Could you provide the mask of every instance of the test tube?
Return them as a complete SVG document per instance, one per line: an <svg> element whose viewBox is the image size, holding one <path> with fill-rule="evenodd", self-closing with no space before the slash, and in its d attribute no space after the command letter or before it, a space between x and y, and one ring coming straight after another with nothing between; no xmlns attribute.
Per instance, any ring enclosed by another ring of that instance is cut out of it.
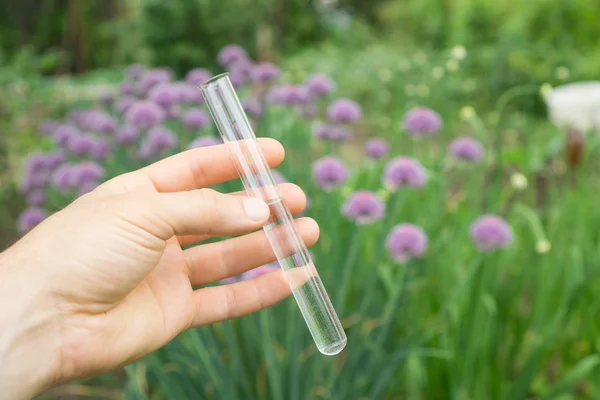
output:
<svg viewBox="0 0 600 400"><path fill-rule="evenodd" d="M287 281L317 347L320 352L326 355L336 355L346 346L347 338L308 251L298 231L293 218L283 201L272 173L257 142L256 137L230 81L228 72L216 76L204 83L200 87L211 114L235 164L242 182L249 196L258 197L265 201L270 209L270 218L263 227L269 242L283 270Z"/></svg>

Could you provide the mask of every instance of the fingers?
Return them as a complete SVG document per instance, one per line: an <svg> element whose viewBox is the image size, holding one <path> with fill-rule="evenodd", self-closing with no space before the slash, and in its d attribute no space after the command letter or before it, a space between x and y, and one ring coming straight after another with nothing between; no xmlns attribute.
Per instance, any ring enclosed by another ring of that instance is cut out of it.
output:
<svg viewBox="0 0 600 400"><path fill-rule="evenodd" d="M119 176L101 185L100 190L109 190L114 193L121 193L141 189L154 189L160 192L170 192L185 191L207 187L239 177L225 144L189 150L175 155L133 172ZM285 152L281 144L276 140L262 137L258 142L268 164L271 168L278 165L284 160Z"/></svg>
<svg viewBox="0 0 600 400"><path fill-rule="evenodd" d="M250 280L228 285L208 287L194 291L194 306L195 310L191 326L195 327L238 317L272 306L291 294L291 290L285 278L282 269L277 270Z"/></svg>
<svg viewBox="0 0 600 400"><path fill-rule="evenodd" d="M139 192L111 198L116 204L104 205L113 213L117 213L116 217L128 224L129 229L141 229L161 239L166 240L176 235L197 235L228 236L253 231L265 224L270 214L269 208L262 199L222 194L211 189L201 189L185 192L169 193Z"/></svg>
<svg viewBox="0 0 600 400"><path fill-rule="evenodd" d="M277 260L264 231L257 231L244 236L204 245L185 250L184 254L189 270L190 281L193 286L199 286L240 274L254 268ZM319 228L316 222L309 218L302 218L296 221L299 233L307 247L313 246L319 238Z"/></svg>
<svg viewBox="0 0 600 400"><path fill-rule="evenodd" d="M288 207L292 215L296 215L304 210L306 206L306 196L301 188L296 185L289 183L279 184L279 189L284 201ZM210 237L207 235L190 235L188 236L182 236L178 237L179 243L182 246L188 246L206 239ZM246 196L245 192L236 192L230 194L236 196Z"/></svg>

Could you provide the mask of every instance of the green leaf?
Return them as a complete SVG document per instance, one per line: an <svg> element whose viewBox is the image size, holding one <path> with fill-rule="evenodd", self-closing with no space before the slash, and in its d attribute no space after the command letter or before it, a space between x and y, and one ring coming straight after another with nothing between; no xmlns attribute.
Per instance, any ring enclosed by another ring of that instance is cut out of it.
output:
<svg viewBox="0 0 600 400"><path fill-rule="evenodd" d="M554 399L559 396L572 391L575 385L590 375L600 363L600 356L596 354L587 357L582 360L576 365L559 381L546 392L540 399Z"/></svg>

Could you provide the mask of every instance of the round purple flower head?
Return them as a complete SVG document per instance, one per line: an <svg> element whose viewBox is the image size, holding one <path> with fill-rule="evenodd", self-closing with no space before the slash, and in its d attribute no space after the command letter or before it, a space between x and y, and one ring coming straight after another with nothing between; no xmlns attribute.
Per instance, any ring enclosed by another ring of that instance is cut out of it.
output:
<svg viewBox="0 0 600 400"><path fill-rule="evenodd" d="M367 156L373 159L379 159L384 158L388 154L389 150L389 145L386 140L380 139L370 139L365 145L364 149Z"/></svg>
<svg viewBox="0 0 600 400"><path fill-rule="evenodd" d="M267 83L275 81L280 75L280 70L275 64L268 62L258 64L254 67L250 74L253 82L258 83Z"/></svg>
<svg viewBox="0 0 600 400"><path fill-rule="evenodd" d="M90 156L94 159L99 161L106 160L109 156L111 152L111 146L109 142L103 139L96 139L92 148L90 152Z"/></svg>
<svg viewBox="0 0 600 400"><path fill-rule="evenodd" d="M88 124L90 130L100 133L105 134L109 134L114 132L118 125L117 120L110 115L103 111L99 110L92 110L88 115Z"/></svg>
<svg viewBox="0 0 600 400"><path fill-rule="evenodd" d="M403 128L410 136L421 137L433 135L437 133L441 130L443 123L440 115L436 112L428 108L422 107L418 107L411 110L405 114L403 122Z"/></svg>
<svg viewBox="0 0 600 400"><path fill-rule="evenodd" d="M349 174L348 168L346 166L342 161L332 156L326 156L316 161L313 165L313 171L314 177L318 185L325 190L329 190L342 185L347 181Z"/></svg>
<svg viewBox="0 0 600 400"><path fill-rule="evenodd" d="M327 111L328 117L331 122L338 123L350 123L358 121L362 118L362 111L359 105L355 102L348 99L340 99L333 103L329 106Z"/></svg>
<svg viewBox="0 0 600 400"><path fill-rule="evenodd" d="M134 126L143 129L150 128L163 122L166 116L165 111L155 103L147 100L143 100L135 103L127 110L126 117L127 121Z"/></svg>
<svg viewBox="0 0 600 400"><path fill-rule="evenodd" d="M133 82L126 81L120 84L119 91L122 95L131 96L136 95L137 93L137 88L135 83Z"/></svg>
<svg viewBox="0 0 600 400"><path fill-rule="evenodd" d="M60 126L60 122L50 120L46 120L46 121L41 122L38 127L38 133L43 136L52 136L55 130Z"/></svg>
<svg viewBox="0 0 600 400"><path fill-rule="evenodd" d="M141 83L143 91L146 92L158 84L171 82L172 78L172 72L167 68L156 68L149 70L145 71L141 78Z"/></svg>
<svg viewBox="0 0 600 400"><path fill-rule="evenodd" d="M449 148L450 154L455 158L475 163L478 163L482 161L484 153L483 147L479 141L473 138L469 137L459 137L452 141Z"/></svg>
<svg viewBox="0 0 600 400"><path fill-rule="evenodd" d="M309 97L308 88L298 85L282 85L281 88L281 95L283 104L291 106L298 105L302 105L308 102L310 98Z"/></svg>
<svg viewBox="0 0 600 400"><path fill-rule="evenodd" d="M51 178L51 182L53 186L62 191L65 191L72 188L76 187L78 184L78 169L77 165L73 164L66 163L61 165L52 173Z"/></svg>
<svg viewBox="0 0 600 400"><path fill-rule="evenodd" d="M145 69L142 65L138 64L133 64L126 69L126 76L131 79L135 80L141 78L145 71Z"/></svg>
<svg viewBox="0 0 600 400"><path fill-rule="evenodd" d="M210 79L212 75L207 69L200 68L196 68L189 71L186 76L185 81L191 85L198 86L202 84Z"/></svg>
<svg viewBox="0 0 600 400"><path fill-rule="evenodd" d="M241 277L242 280L250 280L277 270L279 266L278 262L273 262L268 264L255 268L242 274Z"/></svg>
<svg viewBox="0 0 600 400"><path fill-rule="evenodd" d="M40 223L46 218L48 214L44 209L36 207L30 207L23 212L19 217L18 225L19 231L23 234L31 230Z"/></svg>
<svg viewBox="0 0 600 400"><path fill-rule="evenodd" d="M308 88L309 92L311 96L316 97L325 96L332 92L335 88L334 82L329 78L323 74L318 73L309 77L305 82L305 84Z"/></svg>
<svg viewBox="0 0 600 400"><path fill-rule="evenodd" d="M183 115L182 120L184 124L188 130L193 130L206 128L210 123L210 118L206 112L200 109L190 109Z"/></svg>
<svg viewBox="0 0 600 400"><path fill-rule="evenodd" d="M171 131L163 126L154 126L148 133L141 145L139 153L139 157L146 160L160 155L165 150L176 147L178 143L177 136Z"/></svg>
<svg viewBox="0 0 600 400"><path fill-rule="evenodd" d="M78 135L71 137L67 145L68 150L73 154L79 156L84 156L90 154L95 144L94 139L86 134L78 134Z"/></svg>
<svg viewBox="0 0 600 400"><path fill-rule="evenodd" d="M285 92L287 91L287 85L282 85L278 86L274 86L267 92L266 97L266 102L270 104L277 105L283 105L284 103Z"/></svg>
<svg viewBox="0 0 600 400"><path fill-rule="evenodd" d="M148 96L152 101L165 109L172 105L176 103L175 94L171 83L162 83L154 86L149 90Z"/></svg>
<svg viewBox="0 0 600 400"><path fill-rule="evenodd" d="M113 108L114 112L120 115L121 115L125 114L128 110L137 100L136 98L129 96L125 96L123 97L118 99L115 103Z"/></svg>
<svg viewBox="0 0 600 400"><path fill-rule="evenodd" d="M427 173L423 166L416 160L408 157L397 157L389 162L385 167L383 180L385 184L394 189L405 186L416 188L421 188L427 183Z"/></svg>
<svg viewBox="0 0 600 400"><path fill-rule="evenodd" d="M428 240L424 231L418 226L411 224L401 224L394 227L388 236L386 246L391 257L396 261L403 264L413 258L419 258L424 254L428 246Z"/></svg>
<svg viewBox="0 0 600 400"><path fill-rule="evenodd" d="M53 138L55 143L60 146L66 146L72 137L80 135L79 130L73 126L68 124L61 124L54 130L53 134Z"/></svg>
<svg viewBox="0 0 600 400"><path fill-rule="evenodd" d="M197 94L200 90L187 83L183 82L176 82L171 85L172 94L174 101L178 104L184 104L193 103L197 102Z"/></svg>
<svg viewBox="0 0 600 400"><path fill-rule="evenodd" d="M231 64L238 60L247 58L247 53L245 49L238 45L234 44L231 44L226 46L220 50L217 56L217 60L221 65L226 66Z"/></svg>
<svg viewBox="0 0 600 400"><path fill-rule="evenodd" d="M470 227L470 235L476 247L481 251L493 251L493 250L506 247L512 243L513 237L513 233L512 229L503 218L495 215L491 215L487 214L477 218Z"/></svg>
<svg viewBox="0 0 600 400"><path fill-rule="evenodd" d="M252 116L256 118L260 118L262 116L263 112L263 106L261 102L255 98L246 98L242 103L243 108L245 112Z"/></svg>
<svg viewBox="0 0 600 400"><path fill-rule="evenodd" d="M28 205L33 206L42 206L45 202L46 198L45 191L42 189L35 189L27 194L26 197L26 201Z"/></svg>
<svg viewBox="0 0 600 400"><path fill-rule="evenodd" d="M239 88L245 86L248 81L248 75L243 70L234 68L229 72L229 76L231 83L234 88Z"/></svg>
<svg viewBox="0 0 600 400"><path fill-rule="evenodd" d="M213 136L210 136L206 135L208 136L203 136L199 137L191 142L188 146L188 149L207 147L212 146L219 145L223 143L221 139Z"/></svg>
<svg viewBox="0 0 600 400"><path fill-rule="evenodd" d="M118 128L115 133L115 137L118 144L124 145L133 143L138 139L139 132L136 128L130 125L125 125Z"/></svg>
<svg viewBox="0 0 600 400"><path fill-rule="evenodd" d="M97 182L101 180L105 175L105 171L103 167L99 164L95 162L91 161L86 161L74 165L73 170L74 178L76 186L80 186L90 182Z"/></svg>
<svg viewBox="0 0 600 400"><path fill-rule="evenodd" d="M342 212L344 216L360 225L370 224L383 218L385 210L385 204L376 194L370 191L362 190L354 193L343 205Z"/></svg>

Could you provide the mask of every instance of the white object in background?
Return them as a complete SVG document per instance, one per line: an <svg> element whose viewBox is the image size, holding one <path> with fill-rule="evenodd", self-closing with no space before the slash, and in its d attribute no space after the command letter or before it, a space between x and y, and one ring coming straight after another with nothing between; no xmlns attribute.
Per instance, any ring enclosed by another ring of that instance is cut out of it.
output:
<svg viewBox="0 0 600 400"><path fill-rule="evenodd" d="M574 129L582 133L586 133L593 130L600 133L600 81L588 81L586 82L578 82L564 85L544 91L543 95L549 111L550 118L554 124L563 129Z"/></svg>

